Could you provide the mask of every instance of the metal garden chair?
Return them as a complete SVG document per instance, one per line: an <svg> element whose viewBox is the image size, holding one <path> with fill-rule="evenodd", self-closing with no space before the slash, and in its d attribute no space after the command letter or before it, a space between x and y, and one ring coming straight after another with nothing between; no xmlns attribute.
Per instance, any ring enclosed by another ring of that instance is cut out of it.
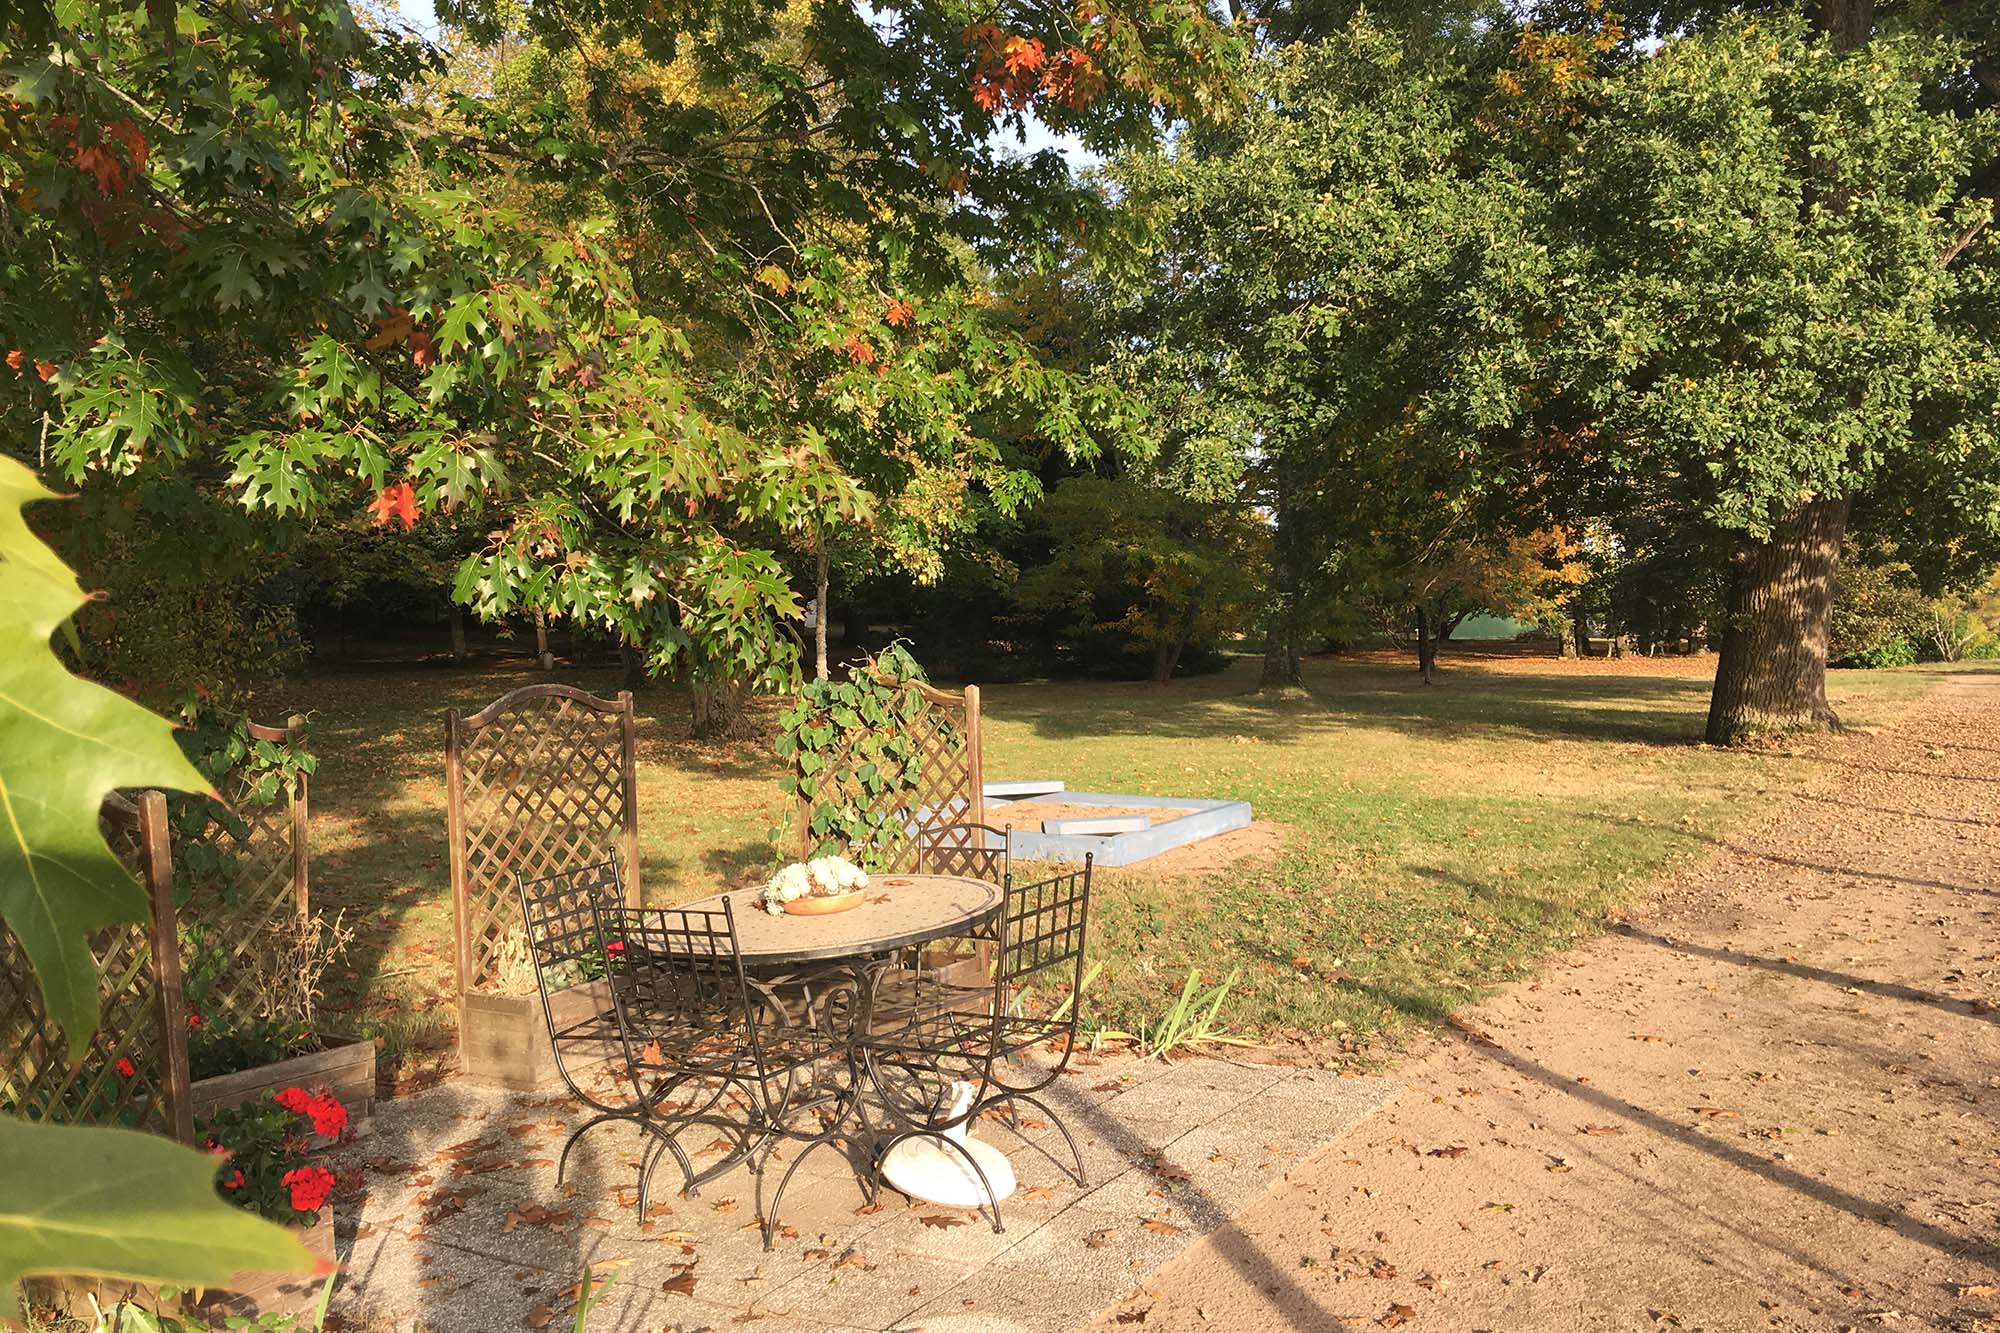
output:
<svg viewBox="0 0 2000 1333"><path fill-rule="evenodd" d="M523 911L527 945L558 1074L571 1095L596 1112L569 1134L558 1161L557 1184L561 1184L572 1149L591 1130L606 1123L628 1123L645 1129L647 1118L644 1097L636 1087L630 1101L586 1090L565 1051L581 1045L600 1051L620 1030L614 1006L609 1003L582 1016L558 1020L553 996L604 975L606 956L594 909L599 900L615 904L623 901L622 877L616 861L606 861L530 881L515 871L514 886Z"/></svg>
<svg viewBox="0 0 2000 1333"><path fill-rule="evenodd" d="M1073 1179L1086 1183L1080 1150L1064 1121L1039 1096L1067 1067L1078 1028L1092 871L1088 856L1082 867L1023 885L1009 885L997 927L996 962L984 984L963 984L918 973L897 1002L872 1007L868 1031L862 1042L867 1075L892 1129L875 1154L875 1174L879 1181L882 1160L900 1141L926 1137L960 1155L983 1185L996 1233L1003 1229L998 1204L978 1162L945 1133L1005 1104L1016 1116L1020 1104L1032 1106L1058 1130L1074 1162ZM1053 1047L1054 1058L1029 1067L1016 1058L1044 1045ZM971 1082L976 1093L962 1109L952 1110L956 1082ZM1045 1012L1034 1011L1056 1001L1055 988L1067 983L1069 996Z"/></svg>
<svg viewBox="0 0 2000 1333"><path fill-rule="evenodd" d="M1012 831L999 829L982 823L962 822L920 828L916 835L917 872L967 876L1003 886L1011 873Z"/></svg>
<svg viewBox="0 0 2000 1333"><path fill-rule="evenodd" d="M638 1208L645 1217L652 1175L662 1158L672 1155L683 1174L683 1193L693 1198L701 1185L749 1159L782 1130L785 1117L832 1099L795 1103L800 1075L840 1048L837 1036L789 1013L777 990L749 978L742 963L732 904L726 897L720 910L633 908L615 902L596 904L595 915L604 944L614 1014L629 1076L653 1142L641 1163ZM695 1125L738 1135L735 1146L716 1162L698 1171L676 1137Z"/></svg>

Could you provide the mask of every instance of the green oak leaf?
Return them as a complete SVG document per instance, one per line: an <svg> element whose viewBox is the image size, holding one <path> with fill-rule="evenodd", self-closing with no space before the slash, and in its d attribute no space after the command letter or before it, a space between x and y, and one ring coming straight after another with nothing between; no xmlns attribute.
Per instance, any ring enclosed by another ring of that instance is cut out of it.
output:
<svg viewBox="0 0 2000 1333"><path fill-rule="evenodd" d="M0 914L15 933L37 974L47 1007L72 1049L82 1049L96 1029L98 1018L97 972L85 936L102 926L144 920L149 909L143 893L100 835L97 813L105 793L122 786L161 786L193 791L209 789L175 744L170 724L120 695L69 674L51 648L51 636L85 600L75 577L25 523L23 505L53 497L21 463L0 456Z"/></svg>
<svg viewBox="0 0 2000 1333"><path fill-rule="evenodd" d="M50 1125L0 1115L0 1316L0 1320L20 1318L16 1286L24 1275L77 1275L200 1286L223 1286L238 1272L309 1272L318 1262L290 1231L222 1201L215 1191L216 1158L157 1136L123 1129Z"/></svg>

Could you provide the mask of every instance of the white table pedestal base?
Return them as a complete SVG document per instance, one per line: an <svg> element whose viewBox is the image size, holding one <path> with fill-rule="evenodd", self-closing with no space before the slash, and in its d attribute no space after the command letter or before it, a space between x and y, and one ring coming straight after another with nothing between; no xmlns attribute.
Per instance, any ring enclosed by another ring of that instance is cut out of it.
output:
<svg viewBox="0 0 2000 1333"><path fill-rule="evenodd" d="M888 1152L882 1162L883 1177L897 1190L921 1201L947 1206L977 1208L1010 1196L1018 1186L1010 1160L996 1148L968 1136L968 1123L962 1122L940 1133L958 1147L948 1147L929 1136L904 1139ZM956 1086L952 1115L962 1115L971 1104L974 1089L970 1083L960 1082ZM966 1153L976 1160L994 1194L989 1198L977 1175L966 1159Z"/></svg>

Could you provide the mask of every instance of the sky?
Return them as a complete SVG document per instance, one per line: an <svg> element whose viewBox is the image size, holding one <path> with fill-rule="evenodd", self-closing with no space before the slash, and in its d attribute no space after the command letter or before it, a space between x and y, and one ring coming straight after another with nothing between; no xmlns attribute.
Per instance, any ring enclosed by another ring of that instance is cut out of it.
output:
<svg viewBox="0 0 2000 1333"><path fill-rule="evenodd" d="M1019 143L1010 130L999 135L1010 150L1032 153L1051 148L1061 152L1074 171L1082 171L1098 164L1099 160L1072 135L1058 135L1031 115L1028 120L1026 143ZM402 15L414 28L425 34L435 34L437 26L432 0L396 0L396 6Z"/></svg>

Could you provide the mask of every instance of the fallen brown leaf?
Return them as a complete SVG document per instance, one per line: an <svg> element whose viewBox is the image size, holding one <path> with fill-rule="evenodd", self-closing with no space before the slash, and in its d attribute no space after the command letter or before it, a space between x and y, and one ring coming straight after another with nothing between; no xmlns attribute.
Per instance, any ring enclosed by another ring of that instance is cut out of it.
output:
<svg viewBox="0 0 2000 1333"><path fill-rule="evenodd" d="M1382 1328L1395 1328L1414 1320L1417 1314L1414 1308L1406 1304L1392 1303L1387 1312L1376 1321Z"/></svg>
<svg viewBox="0 0 2000 1333"><path fill-rule="evenodd" d="M1162 1217L1157 1216L1152 1218L1145 1219L1142 1224L1144 1230L1157 1235L1172 1236L1183 1234L1183 1228L1167 1221Z"/></svg>
<svg viewBox="0 0 2000 1333"><path fill-rule="evenodd" d="M694 1263L678 1267L674 1275L662 1283L662 1292L690 1297L694 1294L697 1280Z"/></svg>
<svg viewBox="0 0 2000 1333"><path fill-rule="evenodd" d="M940 1214L920 1215L919 1220L924 1226L939 1229L945 1229L967 1225L966 1218Z"/></svg>
<svg viewBox="0 0 2000 1333"><path fill-rule="evenodd" d="M1106 1228L1093 1231L1084 1237L1083 1243L1086 1247L1095 1249L1104 1247L1119 1235L1117 1229Z"/></svg>
<svg viewBox="0 0 2000 1333"><path fill-rule="evenodd" d="M1622 1134L1623 1130L1618 1127L1606 1125L1588 1124L1579 1127L1578 1133L1591 1136L1613 1136Z"/></svg>

